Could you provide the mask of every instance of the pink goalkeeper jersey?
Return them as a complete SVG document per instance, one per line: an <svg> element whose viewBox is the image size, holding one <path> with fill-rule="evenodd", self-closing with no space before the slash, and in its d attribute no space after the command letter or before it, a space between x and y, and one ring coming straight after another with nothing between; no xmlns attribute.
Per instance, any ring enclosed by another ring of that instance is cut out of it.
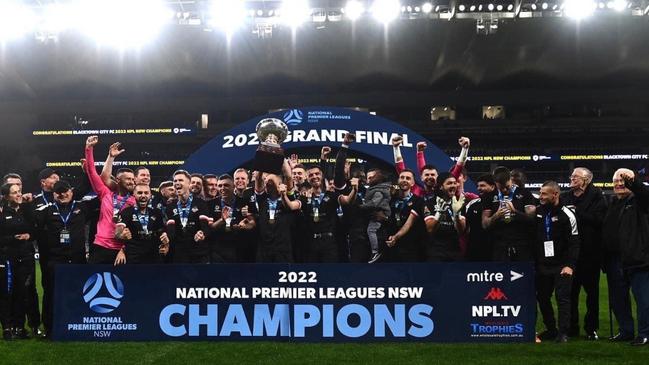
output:
<svg viewBox="0 0 649 365"><path fill-rule="evenodd" d="M100 202L100 207L99 218L97 226L97 231L94 242L95 244L108 249L119 250L124 247L124 243L116 239L114 236L116 225L113 220L114 208L126 209L126 207L135 205L135 199L131 194L124 203L124 196L120 196L116 193L110 190L103 182L97 172L94 163L93 148L85 148L86 167L86 172L88 175L90 183Z"/></svg>

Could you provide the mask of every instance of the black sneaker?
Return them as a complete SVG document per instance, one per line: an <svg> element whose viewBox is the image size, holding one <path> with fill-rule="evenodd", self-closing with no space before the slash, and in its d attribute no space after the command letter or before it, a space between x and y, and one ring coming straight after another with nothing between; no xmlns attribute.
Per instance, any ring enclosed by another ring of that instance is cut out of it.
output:
<svg viewBox="0 0 649 365"><path fill-rule="evenodd" d="M614 342L628 342L634 340L633 336L620 333L619 333L614 336L609 338L609 341Z"/></svg>
<svg viewBox="0 0 649 365"><path fill-rule="evenodd" d="M540 333L538 337L542 340L553 340L557 338L558 334L559 333L555 330L556 331L549 331L547 330L541 333Z"/></svg>
<svg viewBox="0 0 649 365"><path fill-rule="evenodd" d="M567 343L568 341L568 335L566 334L558 334L555 340L556 343Z"/></svg>
<svg viewBox="0 0 649 365"><path fill-rule="evenodd" d="M645 337L637 337L632 341L629 343L633 346L641 346L649 344L649 338Z"/></svg>
<svg viewBox="0 0 649 365"><path fill-rule="evenodd" d="M380 259L382 254L379 252L375 252L372 257L368 262L370 264L374 263Z"/></svg>
<svg viewBox="0 0 649 365"><path fill-rule="evenodd" d="M18 329L14 329L13 334L14 338L19 339L28 339L30 338L26 330L22 328Z"/></svg>
<svg viewBox="0 0 649 365"><path fill-rule="evenodd" d="M588 331L585 338L588 341L595 341L599 340L599 339L598 335L596 331Z"/></svg>
<svg viewBox="0 0 649 365"><path fill-rule="evenodd" d="M11 329L4 329L3 332L3 339L9 341L13 339L13 337Z"/></svg>

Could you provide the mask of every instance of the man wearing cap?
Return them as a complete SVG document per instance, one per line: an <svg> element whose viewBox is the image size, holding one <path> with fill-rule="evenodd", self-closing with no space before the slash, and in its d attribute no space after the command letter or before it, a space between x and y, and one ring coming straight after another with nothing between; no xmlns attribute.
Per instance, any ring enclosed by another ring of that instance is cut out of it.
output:
<svg viewBox="0 0 649 365"><path fill-rule="evenodd" d="M39 244L49 253L46 266L41 263L43 276L43 320L46 338L51 334L53 317L53 299L55 282L54 278L56 265L65 264L86 264L85 253L85 227L89 217L89 208L86 201L74 201L73 191L69 183L65 181L58 181L53 185L52 194L52 199L48 205L42 205L36 209L36 220L38 231L44 233L42 240Z"/></svg>
<svg viewBox="0 0 649 365"><path fill-rule="evenodd" d="M94 167L94 159L93 148L99 141L97 136L89 136L86 142L85 153L85 168L89 178L92 187L100 200L100 214L97 226L97 233L95 237L94 242L91 246L89 262L95 264L113 264L119 252L124 246L123 242L115 238L115 225L119 218L119 214L124 208L134 205L135 201L131 194L134 188L134 176L133 172L127 169L120 169L117 174L117 192L114 192L104 183Z"/></svg>

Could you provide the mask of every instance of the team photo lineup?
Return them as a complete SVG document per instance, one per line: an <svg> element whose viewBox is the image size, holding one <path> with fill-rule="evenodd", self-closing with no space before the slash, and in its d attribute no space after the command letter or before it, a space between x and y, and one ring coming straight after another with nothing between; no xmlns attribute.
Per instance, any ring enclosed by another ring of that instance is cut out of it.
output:
<svg viewBox="0 0 649 365"><path fill-rule="evenodd" d="M649 351L649 0L0 0L0 364L155 364L190 363L325 364L646 364Z"/></svg>
<svg viewBox="0 0 649 365"><path fill-rule="evenodd" d="M649 286L646 238L649 191L630 169L618 169L613 176L614 194L609 203L601 190L591 185L594 176L587 168L577 168L570 174L570 189L562 192L555 181L545 181L536 197L522 185L517 174L502 166L476 180L476 192L465 191L469 137L458 138L458 160L449 173L425 162L426 141L417 143L417 170L406 167L401 152L402 137L393 137L394 172L374 168L364 171L348 162L356 136L347 132L341 147L322 146L319 164L304 166L295 153L282 161L278 174L237 168L232 174L220 172L203 175L177 169L169 179L153 186L147 167L112 169L113 161L125 152L117 141L110 146L104 170L97 172L94 161L98 136L87 137L83 160L84 180L74 187L50 167L39 172L41 191L34 194L22 193L22 177L13 173L6 174L2 188L2 240L4 268L2 318L4 339L29 338L28 325L32 336L49 336L53 319L52 297L56 265L79 264L137 265L142 264L300 263L363 263L379 265L384 262L534 261L536 296L544 327L536 339L566 342L570 336L585 335L588 340L598 340L599 267L605 267L613 309L620 331L609 340L645 345L649 328L646 297ZM42 272L44 333L39 329L41 321L35 289L35 247ZM584 321L581 325L577 296L582 287L588 295ZM630 288L637 303L638 333L636 338L628 295ZM557 303L557 320L551 300L554 293Z"/></svg>

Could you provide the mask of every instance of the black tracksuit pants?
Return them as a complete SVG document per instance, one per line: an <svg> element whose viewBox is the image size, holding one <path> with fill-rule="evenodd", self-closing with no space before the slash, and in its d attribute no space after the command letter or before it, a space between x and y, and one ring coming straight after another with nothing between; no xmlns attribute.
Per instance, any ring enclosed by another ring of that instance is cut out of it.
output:
<svg viewBox="0 0 649 365"><path fill-rule="evenodd" d="M564 276L560 275L561 268L539 268L536 274L536 282L537 300L546 330L553 331L557 331L557 324L551 301L552 294L555 294L558 307L558 332L567 335L570 327L570 304L571 298L572 276Z"/></svg>

